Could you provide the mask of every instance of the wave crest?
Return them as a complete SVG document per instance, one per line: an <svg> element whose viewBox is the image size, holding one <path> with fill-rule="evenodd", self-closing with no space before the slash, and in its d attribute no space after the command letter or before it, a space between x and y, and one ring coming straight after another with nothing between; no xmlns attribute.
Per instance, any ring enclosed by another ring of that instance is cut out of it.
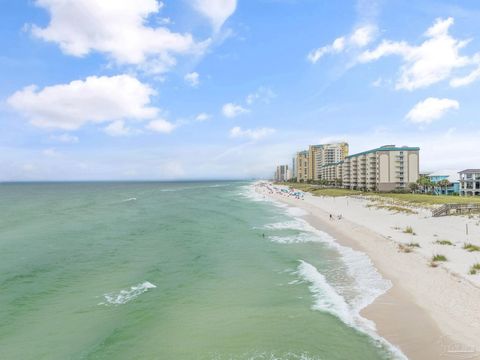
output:
<svg viewBox="0 0 480 360"><path fill-rule="evenodd" d="M142 283L131 287L127 290L122 290L118 293L108 293L104 295L105 302L100 303L99 305L119 305L124 304L136 298L140 295L151 289L156 288L156 285L146 281Z"/></svg>

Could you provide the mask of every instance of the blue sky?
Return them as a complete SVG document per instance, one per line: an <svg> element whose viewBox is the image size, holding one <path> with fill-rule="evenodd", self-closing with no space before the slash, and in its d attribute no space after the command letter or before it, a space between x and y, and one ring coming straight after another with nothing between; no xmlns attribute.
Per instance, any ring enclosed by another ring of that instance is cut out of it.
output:
<svg viewBox="0 0 480 360"><path fill-rule="evenodd" d="M351 153L386 144L421 146L421 171L455 170L480 166L479 138L480 46L480 4L474 1L406 1L238 0L122 0L47 0L13 1L2 0L0 19L0 168L0 181L16 180L201 179L247 178L269 176L277 163L288 163L295 152L313 144L338 140L349 141Z"/></svg>

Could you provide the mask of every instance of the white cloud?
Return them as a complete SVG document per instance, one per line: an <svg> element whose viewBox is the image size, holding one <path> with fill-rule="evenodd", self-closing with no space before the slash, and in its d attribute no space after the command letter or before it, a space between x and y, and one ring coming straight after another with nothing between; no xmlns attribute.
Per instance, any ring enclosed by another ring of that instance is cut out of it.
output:
<svg viewBox="0 0 480 360"><path fill-rule="evenodd" d="M79 138L76 136L71 135L66 133L59 135L54 135L50 136L50 138L51 140L60 142L65 143L71 143L71 144L80 142L79 141Z"/></svg>
<svg viewBox="0 0 480 360"><path fill-rule="evenodd" d="M152 119L157 116L159 109L150 105L150 99L154 92L149 86L142 83L135 78L128 75L119 75L111 77L104 76L100 77L92 76L82 80L78 80L65 84L49 86L40 90L35 86L29 86L13 94L7 99L7 103L13 108L24 115L35 126L71 130L75 130L89 123L101 123L132 119L137 120Z"/></svg>
<svg viewBox="0 0 480 360"><path fill-rule="evenodd" d="M165 72L175 64L175 56L181 54L202 53L209 42L196 43L191 35L172 32L166 27L150 27L146 25L148 17L159 13L164 4L155 0L102 0L37 0L36 4L50 12L50 23L44 28L33 25L31 29L33 35L46 41L57 43L65 54L81 57L95 51L107 54L111 59L120 64L140 65L150 60L156 65L146 66L150 71Z"/></svg>
<svg viewBox="0 0 480 360"><path fill-rule="evenodd" d="M466 46L469 41L464 41L453 38L449 33L449 28L455 23L453 18L437 19L433 25L428 29L424 35L427 39L421 44L417 46L411 45L404 41L395 41L385 40L379 45L375 49L366 51L360 55L358 60L361 62L368 62L377 60L385 56L392 55L399 55L403 60L403 64L400 70L401 74L396 84L396 89L401 89L412 90L429 86L438 82L449 78L452 74L453 70L472 64L472 59L459 54L460 49ZM462 85L475 80L470 78L461 80L454 81L452 85Z"/></svg>
<svg viewBox="0 0 480 360"><path fill-rule="evenodd" d="M43 155L49 157L58 157L60 154L55 150L57 149L51 148L47 148L49 149L44 149L42 152Z"/></svg>
<svg viewBox="0 0 480 360"><path fill-rule="evenodd" d="M123 136L127 136L132 134L133 130L125 126L125 122L122 120L118 120L113 122L106 127L105 126L104 130L108 135L116 137Z"/></svg>
<svg viewBox="0 0 480 360"><path fill-rule="evenodd" d="M457 87L469 85L475 81L480 78L480 54L475 54L471 59L471 63L475 64L477 67L473 70L467 75L462 77L457 77L453 78L450 82L451 87Z"/></svg>
<svg viewBox="0 0 480 360"><path fill-rule="evenodd" d="M261 101L268 104L270 101L276 97L276 95L273 91L273 90L267 87L260 87L254 92L248 95L247 94L246 100L245 100L248 105L252 105L253 103L257 101Z"/></svg>
<svg viewBox="0 0 480 360"><path fill-rule="evenodd" d="M459 109L459 102L455 100L444 98L442 99L430 97L416 104L409 112L406 116L406 118L413 123L428 124L434 121L439 119L446 114L447 111L453 109Z"/></svg>
<svg viewBox="0 0 480 360"><path fill-rule="evenodd" d="M366 25L356 29L350 37L349 40L352 45L359 47L364 47L371 43L373 41L377 34L377 29L375 26L371 25Z"/></svg>
<svg viewBox="0 0 480 360"><path fill-rule="evenodd" d="M235 138L249 138L253 140L258 140L274 133L275 129L269 128L247 129L242 129L239 127L235 127L230 130L230 137Z"/></svg>
<svg viewBox="0 0 480 360"><path fill-rule="evenodd" d="M228 103L224 105L223 104L222 111L223 115L228 118L233 118L238 116L249 112L249 110L239 105L232 103Z"/></svg>
<svg viewBox="0 0 480 360"><path fill-rule="evenodd" d="M371 85L374 87L381 87L383 83L383 79L382 78L378 78L372 82Z"/></svg>
<svg viewBox="0 0 480 360"><path fill-rule="evenodd" d="M307 56L308 61L314 64L318 62L322 57L328 54L334 54L343 52L347 50L356 48L360 48L364 47L373 41L377 34L377 27L371 24L368 24L357 28L348 36L344 36L337 38L330 44L316 49L311 51Z"/></svg>
<svg viewBox="0 0 480 360"><path fill-rule="evenodd" d="M324 55L342 52L344 50L345 46L345 39L344 37L340 37L336 39L335 39L331 45L327 45L316 49L312 51L307 55L307 59L312 63L314 64L320 60Z"/></svg>
<svg viewBox="0 0 480 360"><path fill-rule="evenodd" d="M195 118L195 120L199 122L203 122L208 120L212 117L208 114L203 112L203 113L198 114Z"/></svg>
<svg viewBox="0 0 480 360"><path fill-rule="evenodd" d="M187 73L184 77L184 79L189 85L193 87L197 87L198 86L200 82L199 75L197 72L190 72L192 73Z"/></svg>
<svg viewBox="0 0 480 360"><path fill-rule="evenodd" d="M155 119L157 120L150 121L146 127L147 129L155 132L164 133L171 133L176 127L175 125L168 121L163 119Z"/></svg>
<svg viewBox="0 0 480 360"><path fill-rule="evenodd" d="M237 4L237 0L194 0L194 6L196 10L204 16L209 19L215 31L219 30L227 19L235 12Z"/></svg>

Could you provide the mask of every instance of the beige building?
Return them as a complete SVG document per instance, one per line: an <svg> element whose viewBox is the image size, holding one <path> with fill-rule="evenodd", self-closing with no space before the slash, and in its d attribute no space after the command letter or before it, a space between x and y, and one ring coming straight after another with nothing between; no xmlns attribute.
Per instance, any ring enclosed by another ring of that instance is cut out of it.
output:
<svg viewBox="0 0 480 360"><path fill-rule="evenodd" d="M297 180L297 182L305 182L308 180L309 156L309 152L307 151L301 151L296 154L295 163L295 176Z"/></svg>
<svg viewBox="0 0 480 360"><path fill-rule="evenodd" d="M326 165L338 163L344 160L347 155L348 157L349 148L347 143L342 142L340 143L336 143L316 145L310 145L308 151L309 163L308 161L307 179L316 181L324 179L322 176L322 168Z"/></svg>
<svg viewBox="0 0 480 360"><path fill-rule="evenodd" d="M307 176L307 180L316 180L318 176L316 170L316 159L317 159L319 155L318 154L320 150L322 145L310 145L308 149L308 163Z"/></svg>
<svg viewBox="0 0 480 360"><path fill-rule="evenodd" d="M387 145L375 149L352 155L346 157L342 165L342 179L343 187L351 189L360 189L380 191L391 191L397 189L404 189L408 187L408 184L416 182L419 177L419 147L397 147L394 145Z"/></svg>
<svg viewBox="0 0 480 360"><path fill-rule="evenodd" d="M319 171L321 179L326 181L333 185L341 185L343 180L343 161L332 163L321 166Z"/></svg>

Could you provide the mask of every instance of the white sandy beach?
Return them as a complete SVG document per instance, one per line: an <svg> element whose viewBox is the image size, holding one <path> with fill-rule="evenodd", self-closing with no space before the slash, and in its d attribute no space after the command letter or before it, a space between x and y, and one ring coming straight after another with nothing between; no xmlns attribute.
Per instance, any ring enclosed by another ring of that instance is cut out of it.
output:
<svg viewBox="0 0 480 360"><path fill-rule="evenodd" d="M478 217L454 216L433 218L429 210L415 208L416 214L395 213L387 210L366 206L371 203L366 199L350 197L317 197L306 193L303 199L297 199L274 192L270 193L259 187L261 192L287 204L304 209L310 214L304 217L310 224L332 235L342 244L366 253L383 276L392 281L394 287L364 310L363 315L376 323L379 334L401 349L411 359L471 359L480 358L480 274L470 276L469 269L475 263L480 262L480 252L469 252L463 248L464 242L480 246L480 223ZM430 267L430 260L435 253L445 255L448 261L438 263L437 267ZM420 244L409 253L399 252L399 244L407 244L412 242ZM454 245L439 245L436 240L450 240ZM412 227L415 235L404 233L405 227Z"/></svg>

